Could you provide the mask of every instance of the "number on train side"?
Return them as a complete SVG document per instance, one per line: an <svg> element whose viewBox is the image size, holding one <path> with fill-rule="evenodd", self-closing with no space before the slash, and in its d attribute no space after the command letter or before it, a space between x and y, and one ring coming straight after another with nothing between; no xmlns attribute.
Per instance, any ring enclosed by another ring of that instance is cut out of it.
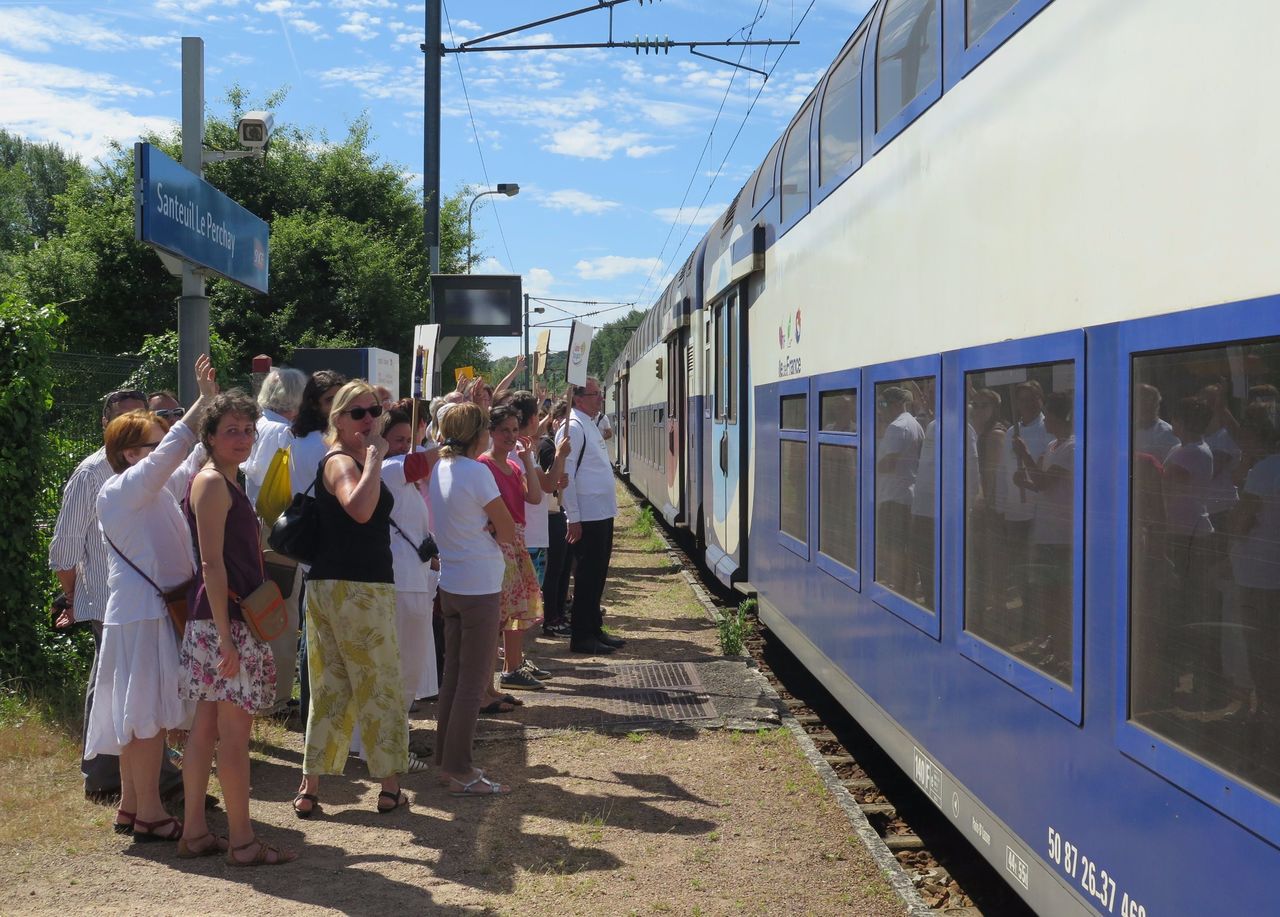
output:
<svg viewBox="0 0 1280 917"><path fill-rule="evenodd" d="M1122 905L1120 913L1121 917L1146 917L1145 907L1140 904L1126 893L1123 897L1122 901Z"/></svg>

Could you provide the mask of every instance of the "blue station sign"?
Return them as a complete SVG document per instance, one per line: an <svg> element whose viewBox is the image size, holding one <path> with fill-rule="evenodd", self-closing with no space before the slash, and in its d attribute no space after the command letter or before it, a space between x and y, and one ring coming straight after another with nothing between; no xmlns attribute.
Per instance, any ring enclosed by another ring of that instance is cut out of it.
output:
<svg viewBox="0 0 1280 917"><path fill-rule="evenodd" d="M173 255L262 293L268 291L268 224L149 143L135 143L135 238Z"/></svg>

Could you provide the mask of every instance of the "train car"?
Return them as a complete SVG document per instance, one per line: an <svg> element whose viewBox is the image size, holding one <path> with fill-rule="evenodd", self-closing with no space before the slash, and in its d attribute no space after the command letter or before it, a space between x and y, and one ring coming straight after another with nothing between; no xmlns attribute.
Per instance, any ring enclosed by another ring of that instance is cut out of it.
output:
<svg viewBox="0 0 1280 917"><path fill-rule="evenodd" d="M1139 915L1269 912L1269 879L1280 866L1280 266L1276 257L1280 129L1267 114L1280 69L1270 38L1280 33L1280 7L1256 0L1213 6L1188 0L877 0L729 210L700 243L689 332L702 402L701 457L685 436L685 466L697 466L701 505L707 566L759 599L760 618L822 681L1037 912ZM664 393L653 383L665 327L635 337L619 398L631 400L621 462L636 481ZM674 492L646 468L640 489L661 510Z"/></svg>

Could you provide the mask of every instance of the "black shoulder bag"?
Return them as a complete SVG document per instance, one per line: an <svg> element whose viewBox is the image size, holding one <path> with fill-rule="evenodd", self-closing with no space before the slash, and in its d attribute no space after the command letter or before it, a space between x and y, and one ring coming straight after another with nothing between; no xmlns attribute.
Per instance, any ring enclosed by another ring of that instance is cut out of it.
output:
<svg viewBox="0 0 1280 917"><path fill-rule="evenodd" d="M313 563L320 550L320 536L316 498L310 494L316 487L328 459L338 453L332 452L326 455L318 466L315 479L306 491L294 495L289 505L274 523L267 540L271 549L300 563L309 565Z"/></svg>

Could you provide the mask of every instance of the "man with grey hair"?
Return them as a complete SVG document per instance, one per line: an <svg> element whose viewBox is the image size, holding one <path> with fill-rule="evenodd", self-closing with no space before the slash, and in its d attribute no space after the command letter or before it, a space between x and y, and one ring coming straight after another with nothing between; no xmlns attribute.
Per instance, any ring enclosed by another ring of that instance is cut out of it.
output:
<svg viewBox="0 0 1280 917"><path fill-rule="evenodd" d="M269 467L278 450L289 447L293 440L291 425L300 405L308 377L300 370L289 368L273 368L263 382L256 397L261 413L256 425L257 437L250 455L243 468L246 479L246 494L255 505ZM270 714L278 716L287 715L297 668L298 636L300 613L301 571L294 562L273 552L267 552L265 560L272 564L293 568L292 582L285 602L288 618L284 631L270 643L276 666L276 699Z"/></svg>
<svg viewBox="0 0 1280 917"><path fill-rule="evenodd" d="M616 494L610 459L601 433L594 421L602 406L602 391L598 378L588 377L585 385L573 388L573 409L557 437L557 442L569 437L572 448L564 471L568 482L561 492L561 502L566 514L567 525L566 540L577 565L574 576L574 594L571 622L571 652L607 655L626 642L603 631L601 601L612 553L614 521L617 511Z"/></svg>

